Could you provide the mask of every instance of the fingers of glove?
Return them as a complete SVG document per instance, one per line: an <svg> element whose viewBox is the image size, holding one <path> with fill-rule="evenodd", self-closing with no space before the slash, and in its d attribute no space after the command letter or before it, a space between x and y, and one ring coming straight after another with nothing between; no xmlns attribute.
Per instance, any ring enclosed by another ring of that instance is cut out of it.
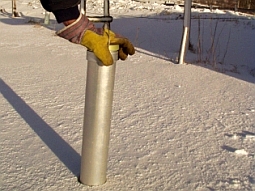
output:
<svg viewBox="0 0 255 191"><path fill-rule="evenodd" d="M135 52L134 48L122 47L121 48L124 54L129 55L133 55Z"/></svg>
<svg viewBox="0 0 255 191"><path fill-rule="evenodd" d="M126 54L123 50L123 48L120 48L118 52L118 56L121 60L125 60L128 56L128 54Z"/></svg>
<svg viewBox="0 0 255 191"><path fill-rule="evenodd" d="M116 34L112 31L107 29L104 30L104 34L106 37L107 35L110 41L110 44L115 45L119 45L121 49L122 47L123 49L120 54L122 55L122 53L126 54L127 55L133 55L135 52L134 46L132 44L127 38L120 36L122 35Z"/></svg>
<svg viewBox="0 0 255 191"><path fill-rule="evenodd" d="M119 47L122 47L124 52L127 54L132 55L136 52L135 51L134 47L130 42L128 39L124 38L112 38L114 39L110 39L110 44L117 44L121 46Z"/></svg>
<svg viewBox="0 0 255 191"><path fill-rule="evenodd" d="M135 49L131 42L127 39L126 40L126 41L123 46L123 50L130 55L133 55L135 53Z"/></svg>

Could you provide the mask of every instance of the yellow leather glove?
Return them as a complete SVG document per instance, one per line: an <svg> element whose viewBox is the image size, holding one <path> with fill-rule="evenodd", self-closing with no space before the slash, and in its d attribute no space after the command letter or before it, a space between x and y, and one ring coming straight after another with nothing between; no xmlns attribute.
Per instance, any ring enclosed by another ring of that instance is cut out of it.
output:
<svg viewBox="0 0 255 191"><path fill-rule="evenodd" d="M128 39L120 36L109 30L102 30L95 28L93 24L84 15L80 15L80 16L75 22L61 30L57 32L58 35L74 43L80 44L88 48L88 50L93 51L96 56L101 60L104 65L108 66L113 64L113 59L111 54L109 50L109 45L119 45L120 48L118 52L119 58L124 61L128 55L132 55L135 53L135 49Z"/></svg>
<svg viewBox="0 0 255 191"><path fill-rule="evenodd" d="M102 35L98 35L98 34L90 30L87 30L84 34L82 38L80 43L86 47L91 51L93 51L96 56L101 60L103 64L107 66L113 64L113 60L111 54L109 50L109 45L119 45L120 48L118 52L119 57L122 61L126 59L128 55L132 55L136 52L133 46L129 41L129 40L123 37L116 35L112 31L105 29L107 30L104 30Z"/></svg>
<svg viewBox="0 0 255 191"><path fill-rule="evenodd" d="M113 45L119 45L120 48L118 52L119 57L121 60L125 60L128 56L128 55L132 55L136 52L135 51L134 47L128 39L112 32L113 31L108 30L106 31L105 31L110 37L110 44Z"/></svg>

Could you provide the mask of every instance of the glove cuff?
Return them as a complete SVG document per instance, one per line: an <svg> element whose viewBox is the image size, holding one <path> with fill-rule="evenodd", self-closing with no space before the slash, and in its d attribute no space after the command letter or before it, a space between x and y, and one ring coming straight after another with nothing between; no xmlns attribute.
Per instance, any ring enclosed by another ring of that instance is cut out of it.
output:
<svg viewBox="0 0 255 191"><path fill-rule="evenodd" d="M91 30L95 32L97 31L97 30L92 22L90 22L88 18L82 14L81 13L77 20L73 23L56 32L57 35L70 41L71 42L75 43L80 44L81 40L82 37L86 30Z"/></svg>

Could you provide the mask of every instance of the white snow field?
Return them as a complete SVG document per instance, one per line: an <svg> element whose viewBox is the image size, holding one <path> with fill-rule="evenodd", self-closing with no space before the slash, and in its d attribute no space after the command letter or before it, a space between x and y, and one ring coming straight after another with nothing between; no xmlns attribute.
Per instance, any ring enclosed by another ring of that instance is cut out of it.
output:
<svg viewBox="0 0 255 191"><path fill-rule="evenodd" d="M111 0L111 12L114 18L111 29L129 38L136 47L136 54L124 61L118 61L116 73L107 177L107 181L104 185L91 187L81 184L77 181L80 171L80 154L81 150L87 66L86 55L86 48L71 43L55 35L55 31L62 28L62 24L57 24L52 14L49 26L43 25L44 11L39 1L17 0L18 11L22 14L20 18L11 18L11 2L7 0L0 0L0 145L0 191L42 190L47 191L93 190L98 191L144 191L174 191L178 190L191 191L210 191L227 190L250 191L255 190L255 23L254 15L224 10L192 9L192 13L190 42L193 49L187 52L186 64L176 65L182 36L183 8L178 6L172 7L157 3L145 3L128 0ZM102 1L87 1L87 14L101 14Z"/></svg>

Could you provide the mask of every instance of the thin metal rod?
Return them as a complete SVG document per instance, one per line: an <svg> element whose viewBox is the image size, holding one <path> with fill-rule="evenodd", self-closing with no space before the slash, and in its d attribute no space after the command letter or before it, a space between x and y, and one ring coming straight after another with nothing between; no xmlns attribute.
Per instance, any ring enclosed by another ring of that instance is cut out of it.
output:
<svg viewBox="0 0 255 191"><path fill-rule="evenodd" d="M85 15L86 13L86 0L81 0L80 9L81 14Z"/></svg>
<svg viewBox="0 0 255 191"><path fill-rule="evenodd" d="M110 4L109 6L109 0L104 0L104 16L107 16L105 17L110 16L110 10L109 12L110 6L109 8ZM110 29L110 22L105 22L104 25L105 30L106 29Z"/></svg>
<svg viewBox="0 0 255 191"><path fill-rule="evenodd" d="M44 24L47 25L51 24L50 23L50 12L49 12L45 10Z"/></svg>
<svg viewBox="0 0 255 191"><path fill-rule="evenodd" d="M182 41L179 56L179 64L183 64L184 62L185 56L188 48L189 40L190 24L191 12L191 8L192 0L185 0L184 12L184 16L183 31Z"/></svg>
<svg viewBox="0 0 255 191"><path fill-rule="evenodd" d="M94 17L90 16L87 16L90 21L93 22L112 22L113 20L114 19L110 16L92 16Z"/></svg>
<svg viewBox="0 0 255 191"><path fill-rule="evenodd" d="M179 64L183 64L184 62L184 60L187 48L188 37L189 29L188 27L184 27L183 30L182 44L181 47L179 57Z"/></svg>

